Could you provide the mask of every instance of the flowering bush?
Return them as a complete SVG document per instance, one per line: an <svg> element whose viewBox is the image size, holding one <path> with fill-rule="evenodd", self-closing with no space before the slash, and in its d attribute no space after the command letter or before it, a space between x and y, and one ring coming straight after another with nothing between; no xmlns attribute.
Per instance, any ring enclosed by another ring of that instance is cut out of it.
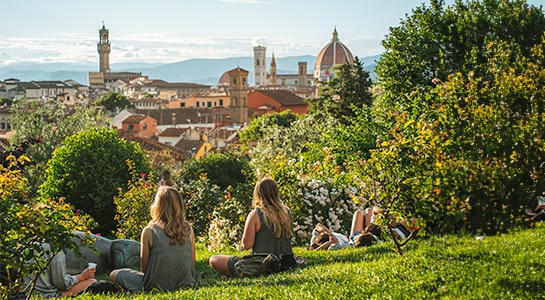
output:
<svg viewBox="0 0 545 300"><path fill-rule="evenodd" d="M180 187L180 192L186 204L187 216L189 222L192 223L195 234L195 236L205 236L209 225L213 217L213 213L217 206L223 202L223 193L217 185L211 183L206 174L201 174L198 180L191 180L186 183L182 183Z"/></svg>
<svg viewBox="0 0 545 300"><path fill-rule="evenodd" d="M207 243L209 250L216 251L231 246L237 249L240 244L244 228L246 217L251 208L251 203L253 188L253 182L237 185L236 188L229 187L225 192L224 197L224 201L214 210L208 230L208 239Z"/></svg>
<svg viewBox="0 0 545 300"><path fill-rule="evenodd" d="M71 249L77 252L76 244L73 239L72 232L76 230L86 231L92 220L87 216L75 213L73 208L61 198L55 201L50 199L37 200L27 198L27 180L23 177L20 169L14 166L22 165L29 159L23 156L17 159L12 155L5 158L9 163L8 167L0 166L0 226L2 232L0 238L0 294L4 299L8 293L16 293L22 290L25 277L33 272L40 273L46 269L50 262L46 257L50 255L42 249L42 243L48 243L51 247L51 257L63 249Z"/></svg>
<svg viewBox="0 0 545 300"><path fill-rule="evenodd" d="M128 182L128 188L126 192L122 188L118 188L119 195L113 198L116 206L116 212L115 219L118 223L118 227L116 232L116 236L121 239L128 239L139 240L142 229L146 226L150 219L149 207L153 202L157 187L155 183L148 179L153 178L152 174L139 173L135 168L133 163L129 160L126 160L131 174L131 178Z"/></svg>

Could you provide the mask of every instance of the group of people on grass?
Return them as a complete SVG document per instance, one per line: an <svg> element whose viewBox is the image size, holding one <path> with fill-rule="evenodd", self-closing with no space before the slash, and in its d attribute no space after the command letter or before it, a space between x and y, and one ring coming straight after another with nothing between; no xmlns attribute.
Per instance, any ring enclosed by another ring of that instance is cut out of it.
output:
<svg viewBox="0 0 545 300"><path fill-rule="evenodd" d="M159 187L150 209L151 221L142 231L140 256L141 270L125 269L112 270L109 277L110 281L125 291L150 291L155 290L170 291L195 285L197 280L195 246L195 238L192 226L186 219L186 211L182 197L177 189L166 182ZM279 257L289 257L296 267L291 245L292 229L292 216L290 210L279 197L279 189L277 184L272 178L263 178L256 183L253 194L253 208L247 216L241 243L244 250L251 249L251 253L271 253ZM379 206L355 211L349 237L332 231L320 223L314 228L309 249L335 249L350 246L367 246L379 240L379 228L373 225L374 219L381 211ZM48 272L37 281L34 291L43 296L71 296L79 294L96 281L94 277L95 269L87 268L80 275L67 275L62 252L53 261ZM238 277L234 266L241 258L236 256L214 255L209 258L209 265L215 270L226 277ZM398 238L404 238L417 229L414 219L409 222L402 222L398 224L392 218L391 225Z"/></svg>

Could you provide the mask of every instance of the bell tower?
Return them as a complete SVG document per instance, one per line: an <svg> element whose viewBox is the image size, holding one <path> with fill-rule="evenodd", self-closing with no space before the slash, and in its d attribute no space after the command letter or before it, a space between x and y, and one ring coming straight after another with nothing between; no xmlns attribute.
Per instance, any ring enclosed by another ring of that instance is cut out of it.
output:
<svg viewBox="0 0 545 300"><path fill-rule="evenodd" d="M262 46L257 46L253 48L254 50L254 80L253 85L256 87L264 85L266 85L266 47Z"/></svg>
<svg viewBox="0 0 545 300"><path fill-rule="evenodd" d="M109 55L111 51L111 45L109 39L109 30L105 28L104 23L99 32L99 41L97 44L97 48L99 55L99 73L110 73L110 68Z"/></svg>
<svg viewBox="0 0 545 300"><path fill-rule="evenodd" d="M230 100L230 118L234 121L240 123L246 123L248 118L248 85L247 80L249 72L239 67L234 69L227 72L229 74L230 82L229 86Z"/></svg>
<svg viewBox="0 0 545 300"><path fill-rule="evenodd" d="M272 58L270 66L270 84L272 85L276 85L277 77L277 69L274 54L273 52L272 57Z"/></svg>

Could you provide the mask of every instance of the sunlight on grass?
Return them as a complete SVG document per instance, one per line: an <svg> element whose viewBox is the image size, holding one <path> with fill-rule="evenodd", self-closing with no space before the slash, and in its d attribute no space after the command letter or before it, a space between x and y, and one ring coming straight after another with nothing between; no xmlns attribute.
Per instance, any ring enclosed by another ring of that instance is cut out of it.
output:
<svg viewBox="0 0 545 300"><path fill-rule="evenodd" d="M421 238L412 241L408 246L403 256L398 255L391 244L387 242L367 248L349 249L330 251L308 251L301 247L294 248L295 253L309 260L308 265L291 272L250 279L224 279L213 271L208 265L208 259L212 254L200 243L197 250L199 280L197 288L170 293L119 295L121 299L302 299L346 299L353 298L378 299L543 299L545 282L545 255L543 239L545 235L545 226L541 224L535 229L517 231L500 236L486 237L481 241L476 240L474 236L453 236ZM83 296L82 299L97 299L96 296ZM240 254L234 250L228 254Z"/></svg>

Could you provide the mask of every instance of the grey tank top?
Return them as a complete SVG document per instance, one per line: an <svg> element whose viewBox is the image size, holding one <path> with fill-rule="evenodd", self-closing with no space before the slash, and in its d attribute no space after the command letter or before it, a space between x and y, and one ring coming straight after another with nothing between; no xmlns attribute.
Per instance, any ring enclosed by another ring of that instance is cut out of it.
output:
<svg viewBox="0 0 545 300"><path fill-rule="evenodd" d="M170 238L166 235L161 227L153 224L152 233L152 247L150 253L150 257L147 269L144 278L144 282L143 286L144 290L149 291L153 289L157 289L170 291L179 289L185 287L193 286L196 282L196 270L192 260L192 254L189 234L183 246L178 244L170 245Z"/></svg>
<svg viewBox="0 0 545 300"><path fill-rule="evenodd" d="M263 213L260 208L256 208L259 217L260 223L260 230L256 234L254 245L251 252L254 253L272 253L280 257L280 255L285 254L292 254L292 250L291 241L290 237L284 237L276 238L273 232L270 228L265 225ZM288 212L290 217L290 232L292 229L291 213L288 208Z"/></svg>

